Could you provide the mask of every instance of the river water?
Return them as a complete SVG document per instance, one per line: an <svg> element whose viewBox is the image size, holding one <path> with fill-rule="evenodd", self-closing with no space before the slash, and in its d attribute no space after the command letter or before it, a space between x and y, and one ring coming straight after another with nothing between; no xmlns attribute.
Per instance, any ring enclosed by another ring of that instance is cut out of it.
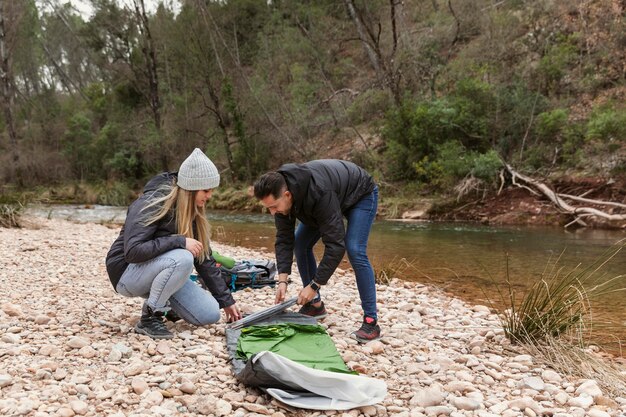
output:
<svg viewBox="0 0 626 417"><path fill-rule="evenodd" d="M569 231L554 227L497 227L472 224L383 221L377 221L374 225L368 248L369 256L376 269L388 271L395 269L399 278L438 287L453 295L471 302L500 307L505 303L499 291L508 299L506 280L507 273L519 300L524 290L556 267L568 271L578 266L587 267L600 258L617 242L626 237L625 231L581 229ZM209 215L214 240L226 244L273 251L275 229L271 215L242 213L235 214L213 211ZM626 343L626 291L616 291L591 303L594 329L593 339L611 351L619 353L620 339ZM123 223L126 208L103 206L88 206L62 205L58 206L32 206L27 209L28 214L45 217L94 222ZM618 280L618 288L626 288L626 251L622 251L610 260L596 275L600 281L622 275ZM348 269L350 264L344 259L341 268ZM320 257L322 249L321 241L316 252Z"/></svg>

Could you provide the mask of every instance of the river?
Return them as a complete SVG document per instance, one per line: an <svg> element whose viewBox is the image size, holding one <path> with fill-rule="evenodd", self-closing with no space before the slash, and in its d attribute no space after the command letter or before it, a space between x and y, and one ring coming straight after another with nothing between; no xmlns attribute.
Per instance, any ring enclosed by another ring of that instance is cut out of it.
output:
<svg viewBox="0 0 626 417"><path fill-rule="evenodd" d="M376 221L373 227L368 253L376 269L388 271L395 269L399 278L438 287L453 295L471 302L501 307L505 304L499 290L508 298L505 281L507 274L519 299L523 291L555 267L562 267L564 272L589 266L626 235L625 231L584 229L569 231L554 227L499 227L471 224L386 221ZM225 244L272 251L275 232L271 215L211 211L208 216L212 226L214 240ZM592 339L611 351L619 354L620 340L626 341L626 291L618 291L603 296L591 303L594 331ZM56 206L32 206L27 208L27 213L35 216L94 222L123 223L126 208L104 206L90 206L60 205ZM626 289L626 251L621 251L596 274L599 279L607 279L620 275L617 286ZM345 258L341 266L346 270L350 266ZM317 251L318 257L322 250L320 241Z"/></svg>

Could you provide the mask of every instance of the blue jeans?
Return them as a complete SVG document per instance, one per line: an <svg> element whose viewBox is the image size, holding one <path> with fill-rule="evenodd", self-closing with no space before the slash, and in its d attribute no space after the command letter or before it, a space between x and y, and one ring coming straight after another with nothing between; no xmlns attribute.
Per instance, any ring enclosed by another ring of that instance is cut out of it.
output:
<svg viewBox="0 0 626 417"><path fill-rule="evenodd" d="M220 318L220 308L214 297L189 279L194 263L192 253L184 249L174 249L145 262L128 265L117 286L117 292L127 297L141 297L147 299L146 304L154 311L168 311L168 305L183 319L192 324L200 326L217 322Z"/></svg>
<svg viewBox="0 0 626 417"><path fill-rule="evenodd" d="M344 243L349 260L354 270L362 307L365 316L377 319L376 294L374 271L367 255L367 245L371 227L376 216L378 199L378 186L371 193L365 196L360 200L343 215L347 218L347 225ZM317 264L313 250L314 246L322 236L317 228L300 223L295 233L294 251L299 272L304 286L308 285L315 276L317 269ZM320 301L319 294L312 302Z"/></svg>

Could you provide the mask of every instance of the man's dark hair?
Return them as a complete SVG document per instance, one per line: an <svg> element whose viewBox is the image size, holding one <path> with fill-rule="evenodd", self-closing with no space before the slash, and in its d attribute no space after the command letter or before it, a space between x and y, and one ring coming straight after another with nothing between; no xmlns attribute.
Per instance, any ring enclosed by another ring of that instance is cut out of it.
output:
<svg viewBox="0 0 626 417"><path fill-rule="evenodd" d="M278 172L273 171L262 175L254 184L254 194L257 199L260 200L270 195L272 195L274 199L280 198L287 187L284 177Z"/></svg>

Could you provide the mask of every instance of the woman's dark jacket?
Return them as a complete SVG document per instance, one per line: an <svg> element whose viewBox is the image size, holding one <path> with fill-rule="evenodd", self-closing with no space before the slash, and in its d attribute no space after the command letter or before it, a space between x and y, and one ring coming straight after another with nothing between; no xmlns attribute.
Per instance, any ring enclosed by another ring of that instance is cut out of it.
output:
<svg viewBox="0 0 626 417"><path fill-rule="evenodd" d="M337 268L345 253L344 237L345 231L343 220L344 214L362 198L372 192L376 186L371 176L363 169L351 162L339 160L316 160L301 164L286 164L280 167L278 171L286 180L288 189L294 198L290 215L275 214L275 224L277 230L275 248L279 273L291 273L296 218L306 225L318 228L325 247L323 257L319 264L314 280L320 284L325 284Z"/></svg>
<svg viewBox="0 0 626 417"><path fill-rule="evenodd" d="M177 177L176 173L162 173L152 178L144 188L142 195L129 206L125 223L118 237L111 246L106 258L106 267L111 282L115 290L121 277L129 263L142 263L174 249L186 249L186 240L185 236L178 234L173 210L154 224L146 225L142 223L147 213L142 211L152 198L162 196L160 187L169 184L174 184ZM200 277L219 304L222 309L236 303L224 281L213 257L209 256L201 264L194 259L194 266Z"/></svg>

